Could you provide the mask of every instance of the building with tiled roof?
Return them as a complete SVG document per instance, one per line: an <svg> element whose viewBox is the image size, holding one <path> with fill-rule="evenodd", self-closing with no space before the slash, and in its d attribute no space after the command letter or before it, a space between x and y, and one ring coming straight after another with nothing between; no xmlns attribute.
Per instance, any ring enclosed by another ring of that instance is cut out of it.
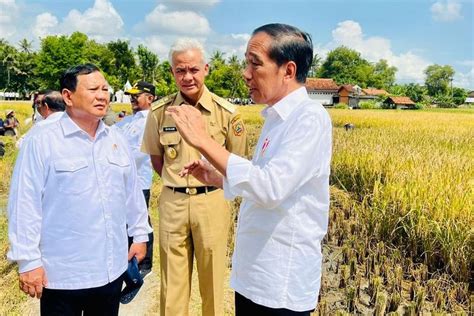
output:
<svg viewBox="0 0 474 316"><path fill-rule="evenodd" d="M406 96L393 96L389 97L384 101L385 107L391 108L404 109L411 109L415 108L416 103Z"/></svg>
<svg viewBox="0 0 474 316"><path fill-rule="evenodd" d="M474 104L474 91L470 91L467 96L464 103L469 104Z"/></svg>
<svg viewBox="0 0 474 316"><path fill-rule="evenodd" d="M339 87L334 81L333 79L323 78L307 78L305 85L308 92L309 97L316 100L320 101L323 105L328 106L332 106L334 103L334 98L337 94Z"/></svg>
<svg viewBox="0 0 474 316"><path fill-rule="evenodd" d="M387 95L388 97L389 93L385 90L383 89L369 88L365 88L367 89L362 89L362 93L369 96L382 96Z"/></svg>

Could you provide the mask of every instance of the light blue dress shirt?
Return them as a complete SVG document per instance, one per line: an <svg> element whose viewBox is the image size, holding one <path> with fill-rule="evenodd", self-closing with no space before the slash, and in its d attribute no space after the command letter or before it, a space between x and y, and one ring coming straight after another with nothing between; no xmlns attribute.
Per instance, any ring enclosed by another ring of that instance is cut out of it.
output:
<svg viewBox="0 0 474 316"><path fill-rule="evenodd" d="M147 117L149 110L144 110L136 113L132 116L127 116L113 126L119 127L130 144L131 151L136 163L139 180L139 184L142 190L150 189L151 187L153 174L150 155L140 151Z"/></svg>

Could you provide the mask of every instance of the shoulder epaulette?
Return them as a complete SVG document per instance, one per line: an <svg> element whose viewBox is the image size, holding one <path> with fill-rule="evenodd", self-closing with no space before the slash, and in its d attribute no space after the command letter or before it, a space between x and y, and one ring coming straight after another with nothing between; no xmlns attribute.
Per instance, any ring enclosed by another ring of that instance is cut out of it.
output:
<svg viewBox="0 0 474 316"><path fill-rule="evenodd" d="M177 94L173 94L164 97L152 103L152 107L151 105L152 111L153 111L173 101L176 95Z"/></svg>
<svg viewBox="0 0 474 316"><path fill-rule="evenodd" d="M234 113L236 110L236 105L233 104L225 99L218 96L214 94L212 94L212 97L215 102L231 113Z"/></svg>

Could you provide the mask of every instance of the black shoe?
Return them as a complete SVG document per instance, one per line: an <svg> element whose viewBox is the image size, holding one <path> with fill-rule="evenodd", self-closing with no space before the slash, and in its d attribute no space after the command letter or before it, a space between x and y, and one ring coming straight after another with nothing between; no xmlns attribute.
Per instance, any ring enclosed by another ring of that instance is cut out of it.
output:
<svg viewBox="0 0 474 316"><path fill-rule="evenodd" d="M147 277L151 275L153 273L151 268L147 269L148 268L143 268L139 270L139 272L143 280Z"/></svg>

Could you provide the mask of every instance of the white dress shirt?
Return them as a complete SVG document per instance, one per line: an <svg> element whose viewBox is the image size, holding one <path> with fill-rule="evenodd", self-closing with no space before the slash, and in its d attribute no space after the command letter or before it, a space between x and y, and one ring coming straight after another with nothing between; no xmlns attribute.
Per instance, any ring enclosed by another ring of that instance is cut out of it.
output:
<svg viewBox="0 0 474 316"><path fill-rule="evenodd" d="M10 249L7 258L18 262L20 272L25 272L43 266L48 280L47 288L56 289L81 289L102 286L116 279L126 270L128 250L127 234L134 237L134 242L146 242L151 228L148 224L146 204L142 192L138 186L135 165L126 141L120 133L107 127L101 120L94 140L70 119L65 113L57 122L45 125L38 129L26 139L19 153L12 178L8 205Z"/></svg>
<svg viewBox="0 0 474 316"><path fill-rule="evenodd" d="M142 190L150 189L152 182L152 175L153 175L150 155L144 153L140 151L147 117L149 110L144 110L136 113L132 116L125 116L122 121L118 122L113 126L119 127L130 144L131 151L136 163L139 180L139 184Z"/></svg>
<svg viewBox="0 0 474 316"><path fill-rule="evenodd" d="M59 120L64 113L65 112L59 111L58 112L54 112L51 114L45 119L37 120L30 130L25 134L21 137L20 137L16 143L16 148L20 149L24 141L28 135L31 135L31 133L34 133L35 129L39 127L40 126L49 125L47 124L53 123Z"/></svg>
<svg viewBox="0 0 474 316"><path fill-rule="evenodd" d="M231 276L231 287L240 294L258 304L273 308L284 308L296 311L307 311L316 307L320 284L322 256L320 243L327 231L329 202L329 182L332 126L328 113L319 102L309 98L306 89L302 87L288 95L273 106L265 108L262 113L266 119L252 161L247 160L232 154L229 159L224 187L226 197L242 196L243 200L240 209Z"/></svg>

